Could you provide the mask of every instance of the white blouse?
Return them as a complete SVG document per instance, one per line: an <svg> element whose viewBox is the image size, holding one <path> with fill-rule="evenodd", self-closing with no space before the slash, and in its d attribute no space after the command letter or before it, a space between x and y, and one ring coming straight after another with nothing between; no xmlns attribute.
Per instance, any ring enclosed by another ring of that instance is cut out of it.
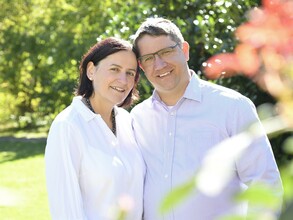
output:
<svg viewBox="0 0 293 220"><path fill-rule="evenodd" d="M133 135L129 113L125 110L121 108L115 107L116 119L116 126L117 138L108 127L99 114L92 113L83 103L80 96L73 98L72 104L60 113L55 119L52 124L48 135L45 155L47 188L51 215L53 220L108 220L117 219L117 216L123 211L127 211L127 220L137 220L142 219L143 203L143 184L145 172L145 166Z"/></svg>

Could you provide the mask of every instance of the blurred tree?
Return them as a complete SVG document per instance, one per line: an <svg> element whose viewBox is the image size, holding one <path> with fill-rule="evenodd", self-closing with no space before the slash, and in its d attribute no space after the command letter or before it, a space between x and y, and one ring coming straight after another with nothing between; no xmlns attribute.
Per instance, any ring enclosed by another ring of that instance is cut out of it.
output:
<svg viewBox="0 0 293 220"><path fill-rule="evenodd" d="M177 23L191 47L191 54L190 67L203 77L200 64L212 55L222 52L232 51L236 42L233 37L233 32L237 26L246 20L245 12L260 3L256 0L229 0L225 1L199 0L180 1L152 0L137 1L129 0L107 0L103 1L75 0L68 1L64 0L3 0L0 4L1 9L0 16L0 82L1 86L0 93L0 103L3 110L0 114L1 121L13 118L20 127L35 126L39 123L50 123L53 117L70 103L78 75L78 66L81 58L88 48L98 40L110 36L116 36L128 39L135 31L143 20L150 16L162 16L170 19ZM239 91L259 104L271 99L267 94L261 93L257 86L252 82L242 78L235 77L231 79L221 79L215 82ZM151 94L152 88L142 74L139 86L142 101Z"/></svg>
<svg viewBox="0 0 293 220"><path fill-rule="evenodd" d="M134 33L144 19L150 16L162 16L173 21L178 25L182 32L186 41L190 44L190 59L189 64L191 68L195 70L200 77L205 78L202 73L201 66L203 62L213 55L218 53L232 51L236 43L234 36L234 32L237 26L247 20L245 13L250 9L260 4L260 1L242 0L241 1L235 0L222 1L204 0L177 1L161 0L146 0L136 4L127 5L120 2L119 9L119 13L114 16L110 21L107 30L111 30L110 35L117 35L117 29L113 29L113 25L124 32L122 35L127 37ZM254 82L243 77L235 76L237 77L226 79L217 79L216 83L232 88L251 98L257 105L268 101L274 102L273 98L269 95L261 90L256 86ZM141 101L148 97L151 91L151 87L143 75L139 87L142 98ZM115 7L108 10L115 12ZM129 35L124 35L126 33Z"/></svg>

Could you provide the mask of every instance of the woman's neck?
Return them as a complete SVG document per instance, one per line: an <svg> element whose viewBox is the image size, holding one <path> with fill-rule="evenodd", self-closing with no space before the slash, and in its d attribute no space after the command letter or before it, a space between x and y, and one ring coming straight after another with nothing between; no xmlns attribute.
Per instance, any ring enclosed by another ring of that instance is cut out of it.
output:
<svg viewBox="0 0 293 220"><path fill-rule="evenodd" d="M93 97L88 97L89 101L95 113L99 114L105 122L110 129L112 130L113 128L113 120L112 111L114 107L113 105L105 105L105 103L103 103L99 102L99 100Z"/></svg>

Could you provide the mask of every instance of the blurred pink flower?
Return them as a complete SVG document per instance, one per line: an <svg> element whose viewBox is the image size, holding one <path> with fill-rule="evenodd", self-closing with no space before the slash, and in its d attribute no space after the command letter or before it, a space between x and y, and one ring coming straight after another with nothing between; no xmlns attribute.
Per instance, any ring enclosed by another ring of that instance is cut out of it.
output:
<svg viewBox="0 0 293 220"><path fill-rule="evenodd" d="M235 34L240 43L235 49L235 53L224 53L213 56L206 61L203 65L205 74L209 78L214 79L223 76L223 72L226 77L241 73L246 75L249 77L255 77L255 75L264 75L262 73L276 71L281 74L282 69L287 63L291 63L293 58L293 1L283 0L263 0L263 8L256 8L250 11L248 15L249 21L238 27Z"/></svg>
<svg viewBox="0 0 293 220"><path fill-rule="evenodd" d="M240 43L235 49L234 53L226 53L218 54L213 56L203 63L203 69L207 78L214 79L221 77L229 77L240 73L252 78L259 86L278 99L278 104L286 118L290 120L293 127L293 114L292 110L293 106L293 0L262 0L262 7L252 9L248 14L248 21L237 28L235 33Z"/></svg>
<svg viewBox="0 0 293 220"><path fill-rule="evenodd" d="M221 77L228 77L239 71L239 66L237 58L235 54L229 53L223 53L214 56L207 60L203 65L204 67L204 71L207 77L211 79L215 79Z"/></svg>

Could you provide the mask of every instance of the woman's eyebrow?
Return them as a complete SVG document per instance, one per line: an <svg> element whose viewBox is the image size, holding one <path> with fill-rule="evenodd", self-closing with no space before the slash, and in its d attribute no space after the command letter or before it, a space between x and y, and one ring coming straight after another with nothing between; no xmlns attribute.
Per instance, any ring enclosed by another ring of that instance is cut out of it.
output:
<svg viewBox="0 0 293 220"><path fill-rule="evenodd" d="M121 68L123 67L117 64L111 64L111 66L113 66ZM128 70L135 71L136 73L136 69L129 68Z"/></svg>

